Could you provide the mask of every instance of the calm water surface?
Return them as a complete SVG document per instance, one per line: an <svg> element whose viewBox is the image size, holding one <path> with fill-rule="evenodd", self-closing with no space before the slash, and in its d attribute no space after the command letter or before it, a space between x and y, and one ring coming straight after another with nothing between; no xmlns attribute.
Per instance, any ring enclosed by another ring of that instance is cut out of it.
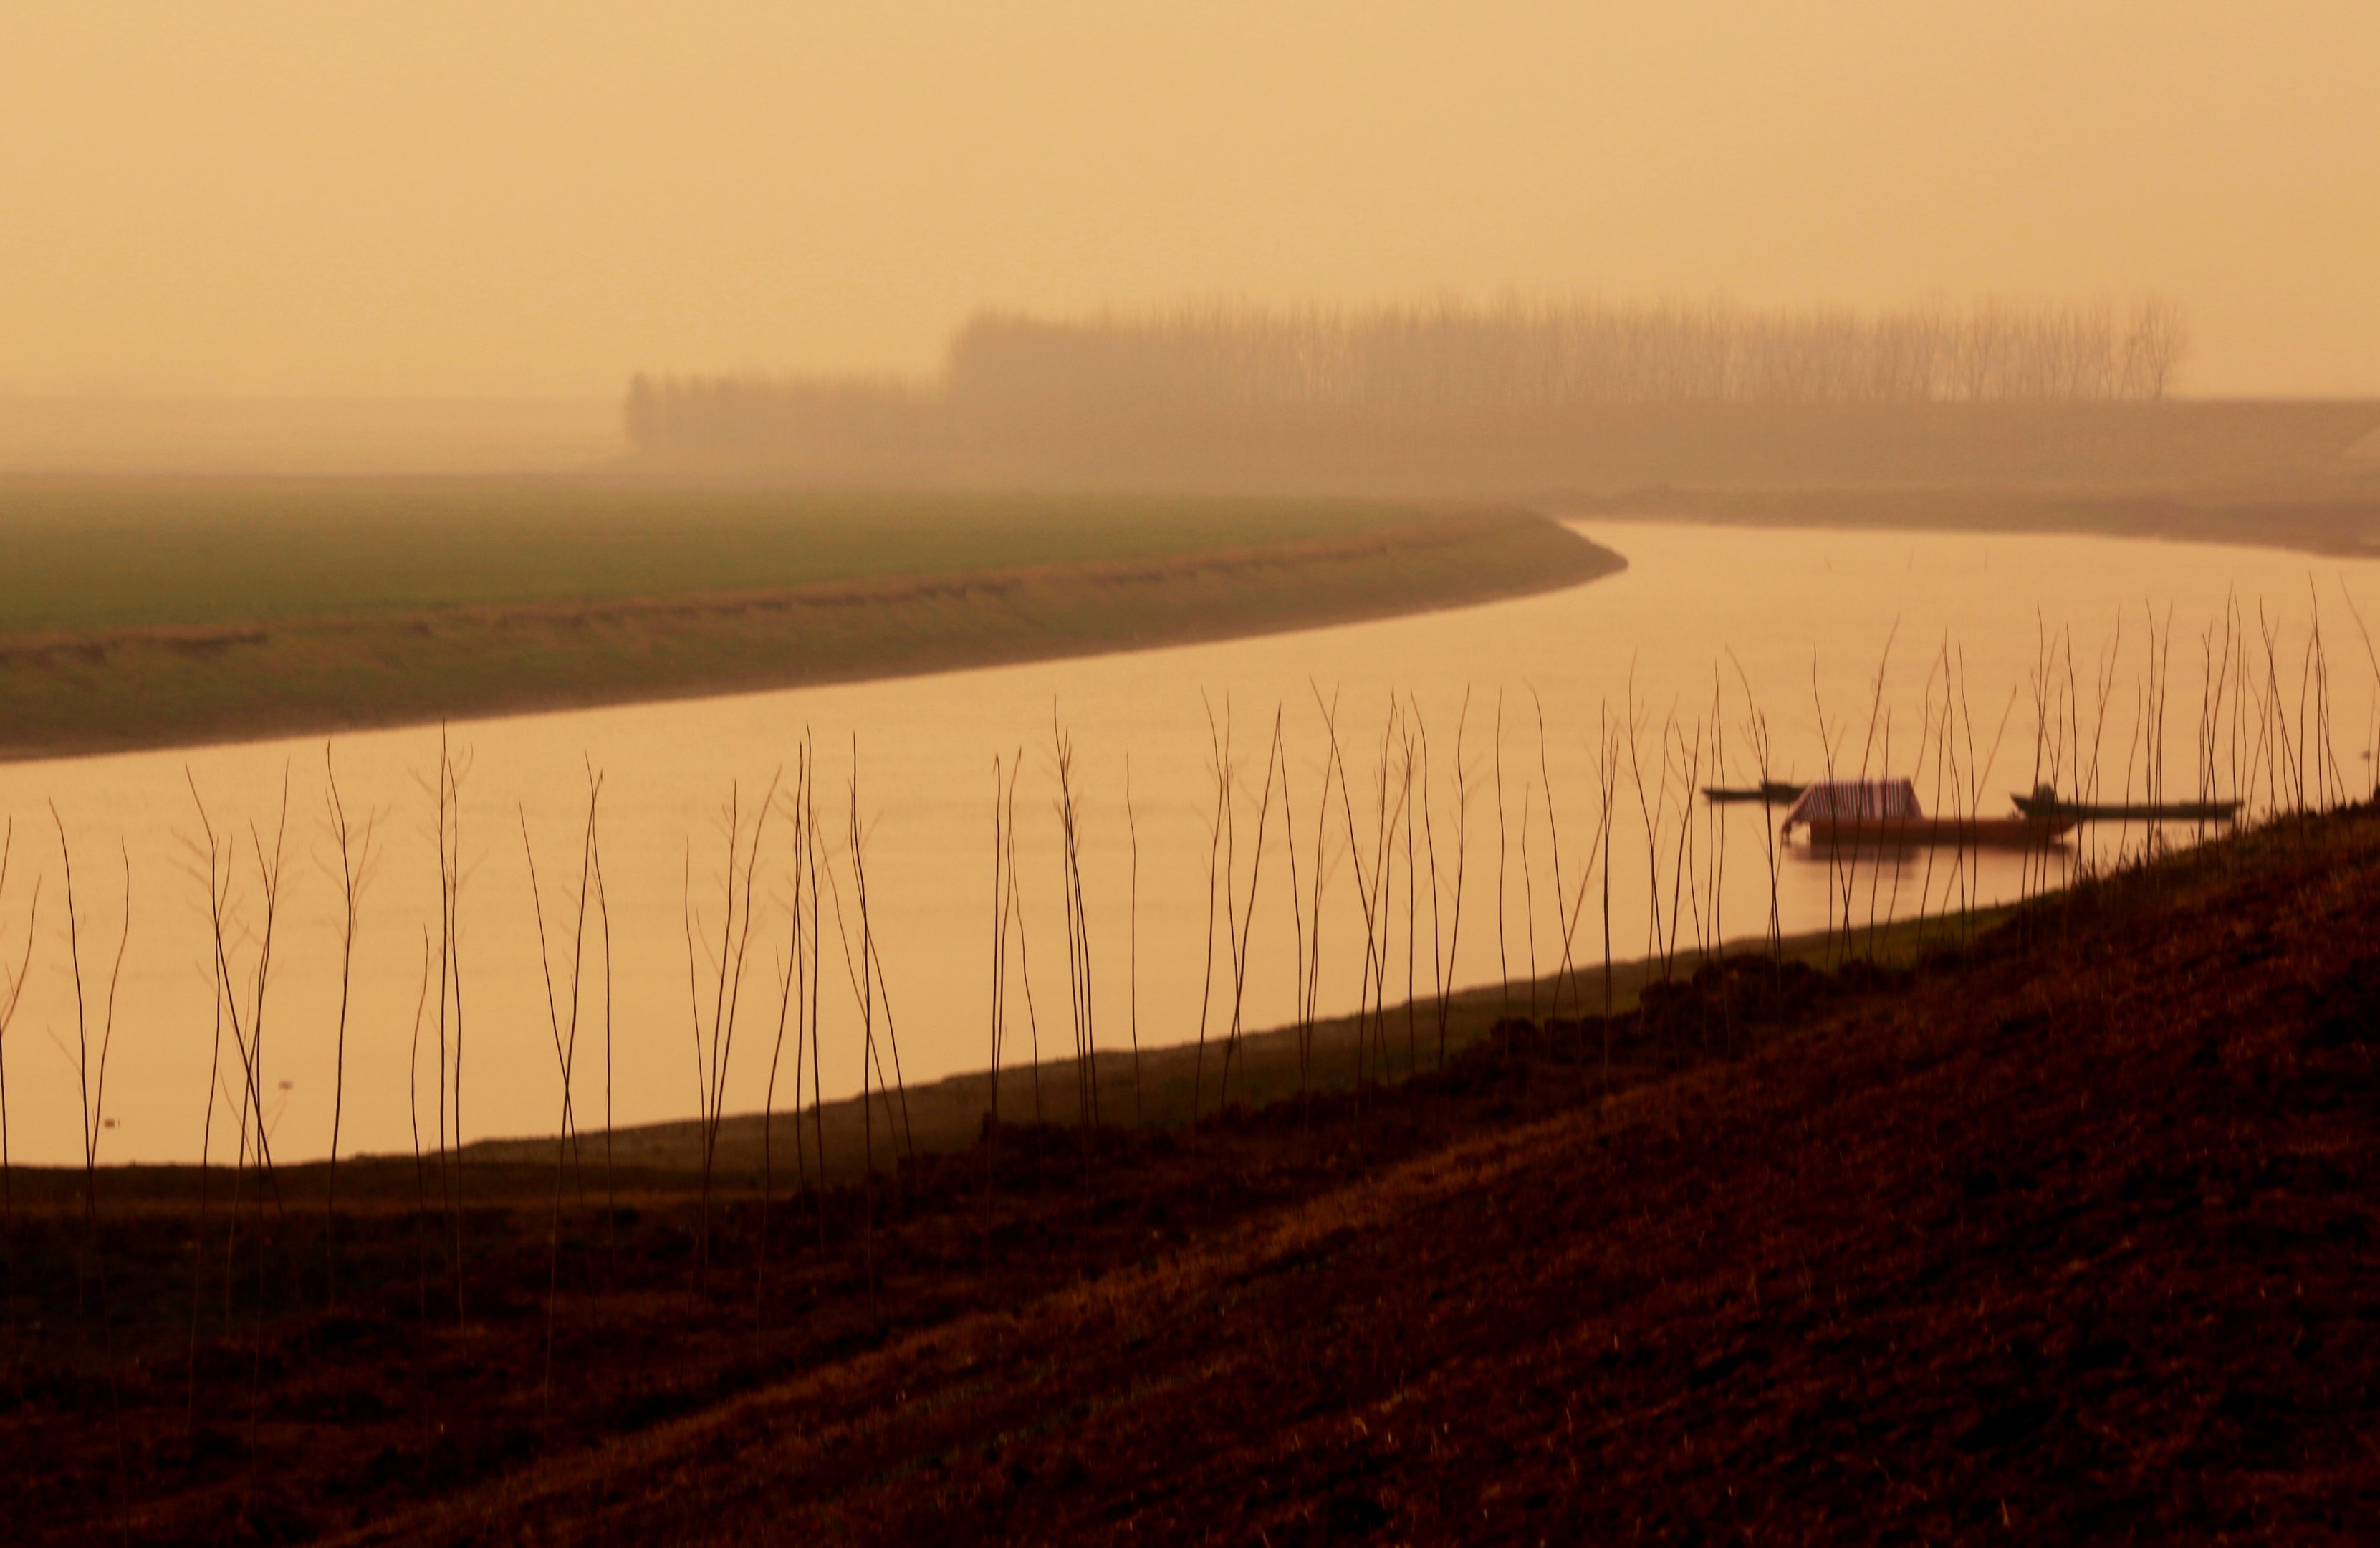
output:
<svg viewBox="0 0 2380 1548"><path fill-rule="evenodd" d="M1363 872L1371 874L1380 738L1393 695L1427 728L1443 930L1454 908L1456 725L1471 798L1458 983L1498 980L1497 703L1502 699L1504 959L1552 972L1596 835L1597 717L1637 704L1645 780L1658 786L1665 726L1678 720L1670 755L1752 778L1744 681L1768 723L1777 773L1821 773L1820 705L1849 764L1915 775L1931 801L1934 758L1918 759L1928 680L1946 640L1962 657L1979 759L2008 725L1985 786L1988 811L2033 777L2034 676L2045 634L2071 630L2085 740L2107 684L2102 786L2145 782L2138 730L2147 612L2171 610L2168 785L2191 791L2202 631L2232 596L2278 627L2285 694L2293 697L2319 596L2339 767L2368 785L2373 676L2341 597L2380 607L2375 564L2249 549L2070 538L1746 530L1593 521L1580 530L1629 558L1623 575L1548 596L1352 627L1018 668L464 724L462 967L467 1024L466 1139L552 1131L561 1092L520 824L526 812L565 996L588 764L600 768L613 945L613 1112L623 1125L693 1115L698 1098L688 1006L686 906L715 934L730 791L749 810L807 732L815 737L841 886L851 887L842 836L855 744L872 913L909 1081L984 1067L990 1056L992 761L1021 753L1022 898L1045 1057L1068 1048L1052 713L1074 739L1099 1044L1127 1047L1133 1018L1126 758L1138 834L1137 1026L1148 1046L1197 1035L1213 787L1208 710L1230 723L1240 784L1235 897L1247 898L1266 750L1280 709L1301 884L1311 887L1313 832L1329 749L1316 696L1336 696ZM270 842L287 771L288 847L265 1014L267 1109L277 1159L317 1158L329 1148L339 958L337 894L319 740L0 766L0 820L15 819L15 856L0 907L0 952L13 972L35 880L42 895L22 1007L5 1042L10 1153L18 1163L79 1161L77 1020L54 800L73 849L89 1027L97 1039L130 866L130 927L105 1078L103 1161L184 1161L199 1155L217 1018L193 782L220 830L239 834L233 974L253 974L261 909L250 823ZM431 787L435 730L343 736L334 749L349 811L374 817L376 858L362 892L341 1152L404 1151L423 941L439 918ZM727 1088L731 1112L760 1104L788 918L790 828L780 818L760 852L758 918ZM1277 795L1246 977L1250 1026L1290 1019L1295 975ZM1352 1010L1363 975L1363 928L1343 818L1334 794L1327 836L1321 1009ZM1614 951L1644 952L1652 896L1643 816L1624 774L1610 876ZM1730 814L1719 931L1757 936L1771 902L1759 813ZM823 1066L830 1097L857 1089L858 1014L829 906ZM1829 867L1793 856L1779 867L1777 903L1786 931L1819 927L1834 896ZM581 1115L602 1112L601 1002L590 988L574 1088ZM1401 826L1390 873L1391 1000L1403 996L1406 878ZM1430 984L1427 831L1416 825L1418 984ZM1923 858L1876 873L1890 906L1908 913L1928 879ZM1963 882L1984 898L2014 895L2024 862L1995 857ZM1601 860L1576 926L1577 953L1601 960ZM229 1043L216 1091L216 1155L237 1123ZM419 1044L421 1124L434 1126L435 1029ZM1012 987L1005 1061L1030 1054L1021 993ZM1874 738L1867 711L1888 637L1894 642ZM1674 846L1682 770L1673 767L1664 827ZM1707 829L1694 864L1708 887Z"/></svg>

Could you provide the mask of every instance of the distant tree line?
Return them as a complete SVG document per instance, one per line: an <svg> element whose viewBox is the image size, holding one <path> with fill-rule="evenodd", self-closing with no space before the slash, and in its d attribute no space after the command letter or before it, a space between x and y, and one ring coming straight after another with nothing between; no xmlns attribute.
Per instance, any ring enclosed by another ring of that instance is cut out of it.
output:
<svg viewBox="0 0 2380 1548"><path fill-rule="evenodd" d="M1571 301L1436 302L1357 309L1208 304L1053 320L1014 312L980 313L957 334L939 379L784 376L637 377L630 390L626 420L634 444L650 451L765 453L808 459L868 461L1069 429L1161 436L1168 429L1300 422L1383 427L1510 414L1559 420L1609 406L1860 406L2146 402L2168 396L2188 344L2186 319L2177 304L2155 297L2132 304L2026 304L1988 298L1961 310L1940 302L1868 313L1848 310L1757 311L1726 304L1619 306Z"/></svg>
<svg viewBox="0 0 2380 1548"><path fill-rule="evenodd" d="M1760 312L1725 305L1625 307L1515 300L1481 308L1455 301L1363 310L1271 310L1220 305L1055 322L1010 313L978 316L952 347L949 375L953 396L1123 401L1203 408L1390 408L1671 402L1859 403L2155 398L2167 392L2187 335L2177 307L2152 299L2120 316L2111 305L2025 307L1989 299L1961 313L1937 305L1870 314L1839 310Z"/></svg>

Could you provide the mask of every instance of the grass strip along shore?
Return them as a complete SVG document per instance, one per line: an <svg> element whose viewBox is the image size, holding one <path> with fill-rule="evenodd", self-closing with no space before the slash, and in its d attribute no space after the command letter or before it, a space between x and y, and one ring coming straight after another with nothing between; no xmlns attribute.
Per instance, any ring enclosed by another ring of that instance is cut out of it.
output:
<svg viewBox="0 0 2380 1548"><path fill-rule="evenodd" d="M2285 493L2248 493L2218 489L1961 487L1820 487L1793 489L1658 488L1559 501L1558 507L1570 514L1751 528L2089 536L2286 549L2335 557L2369 557L2380 552L2380 461L2360 479Z"/></svg>
<svg viewBox="0 0 2380 1548"><path fill-rule="evenodd" d="M0 485L0 757L32 757L335 730L915 674L1263 633L1474 603L1577 584L1620 568L1623 561L1538 515L1513 509L1445 509L1358 501L960 495L833 495L568 482L398 481L104 483L22 481Z"/></svg>
<svg viewBox="0 0 2380 1548"><path fill-rule="evenodd" d="M1615 1016L1556 1014L1551 988L1412 1078L1231 1108L1191 1127L1003 1124L961 1152L918 1151L872 1184L723 1193L698 1229L693 1181L661 1146L613 1173L591 1132L575 1165L477 1159L465 1198L443 1203L403 1162L346 1164L336 1305L326 1296L314 1167L194 1234L185 1171L108 1170L93 1213L67 1172L19 1173L8 1230L13 1317L0 1435L18 1461L16 1515L38 1538L302 1536L370 1542L722 1541L792 1532L886 1542L1834 1538L2368 1539L2379 1493L2380 1344L2369 1336L2380 1110L2380 808L2266 825L1979 920L1935 920L1933 939L1838 935L1832 967L1752 949L1649 989Z"/></svg>

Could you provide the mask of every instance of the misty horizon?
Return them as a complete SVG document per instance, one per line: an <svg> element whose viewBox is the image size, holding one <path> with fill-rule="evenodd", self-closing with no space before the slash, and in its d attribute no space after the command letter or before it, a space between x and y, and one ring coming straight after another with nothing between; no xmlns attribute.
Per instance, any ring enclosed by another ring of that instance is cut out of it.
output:
<svg viewBox="0 0 2380 1548"><path fill-rule="evenodd" d="M2033 3L1964 16L1869 4L1807 17L1706 6L1617 17L1531 4L1485 13L1347 6L1122 15L1087 4L993 11L920 3L837 17L727 3L664 18L622 3L574 6L566 27L530 11L245 3L183 11L66 10L0 19L0 173L12 197L0 250L0 394L19 399L582 400L613 396L633 373L929 374L953 333L985 310L1068 318L1223 296L1270 309L1509 295L1866 311L1998 293L2033 302L2166 295L2194 320L2190 396L2328 397L2380 393L2380 298L2367 279L2380 217L2357 146L2380 138L2367 64L2380 54L2380 13L2342 0L2252 14L2171 5L2144 17Z"/></svg>

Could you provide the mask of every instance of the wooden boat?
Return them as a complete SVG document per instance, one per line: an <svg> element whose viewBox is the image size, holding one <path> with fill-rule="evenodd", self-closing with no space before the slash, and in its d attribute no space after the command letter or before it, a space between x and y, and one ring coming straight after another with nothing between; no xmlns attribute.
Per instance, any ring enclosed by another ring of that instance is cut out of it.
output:
<svg viewBox="0 0 2380 1548"><path fill-rule="evenodd" d="M1803 784L1779 781L1766 781L1756 786L1746 787L1704 786L1702 792L1706 800L1714 804L1728 804L1758 802L1765 805L1787 805L1798 799L1807 787Z"/></svg>
<svg viewBox="0 0 2380 1548"><path fill-rule="evenodd" d="M1811 786L1784 817L1782 830L1789 837L1796 827L1803 828L1813 845L1891 847L2036 847L2047 845L2072 830L2077 820L2064 815L1930 817L1925 814L1907 778L1825 782Z"/></svg>
<svg viewBox="0 0 2380 1548"><path fill-rule="evenodd" d="M2025 817L2039 819L2070 819L2076 823L2119 821L2192 823L2235 821L2241 805L2240 801L2135 803L2094 803L2067 801L2058 798L2050 786L2039 786L2030 795L2013 795L2012 801Z"/></svg>

